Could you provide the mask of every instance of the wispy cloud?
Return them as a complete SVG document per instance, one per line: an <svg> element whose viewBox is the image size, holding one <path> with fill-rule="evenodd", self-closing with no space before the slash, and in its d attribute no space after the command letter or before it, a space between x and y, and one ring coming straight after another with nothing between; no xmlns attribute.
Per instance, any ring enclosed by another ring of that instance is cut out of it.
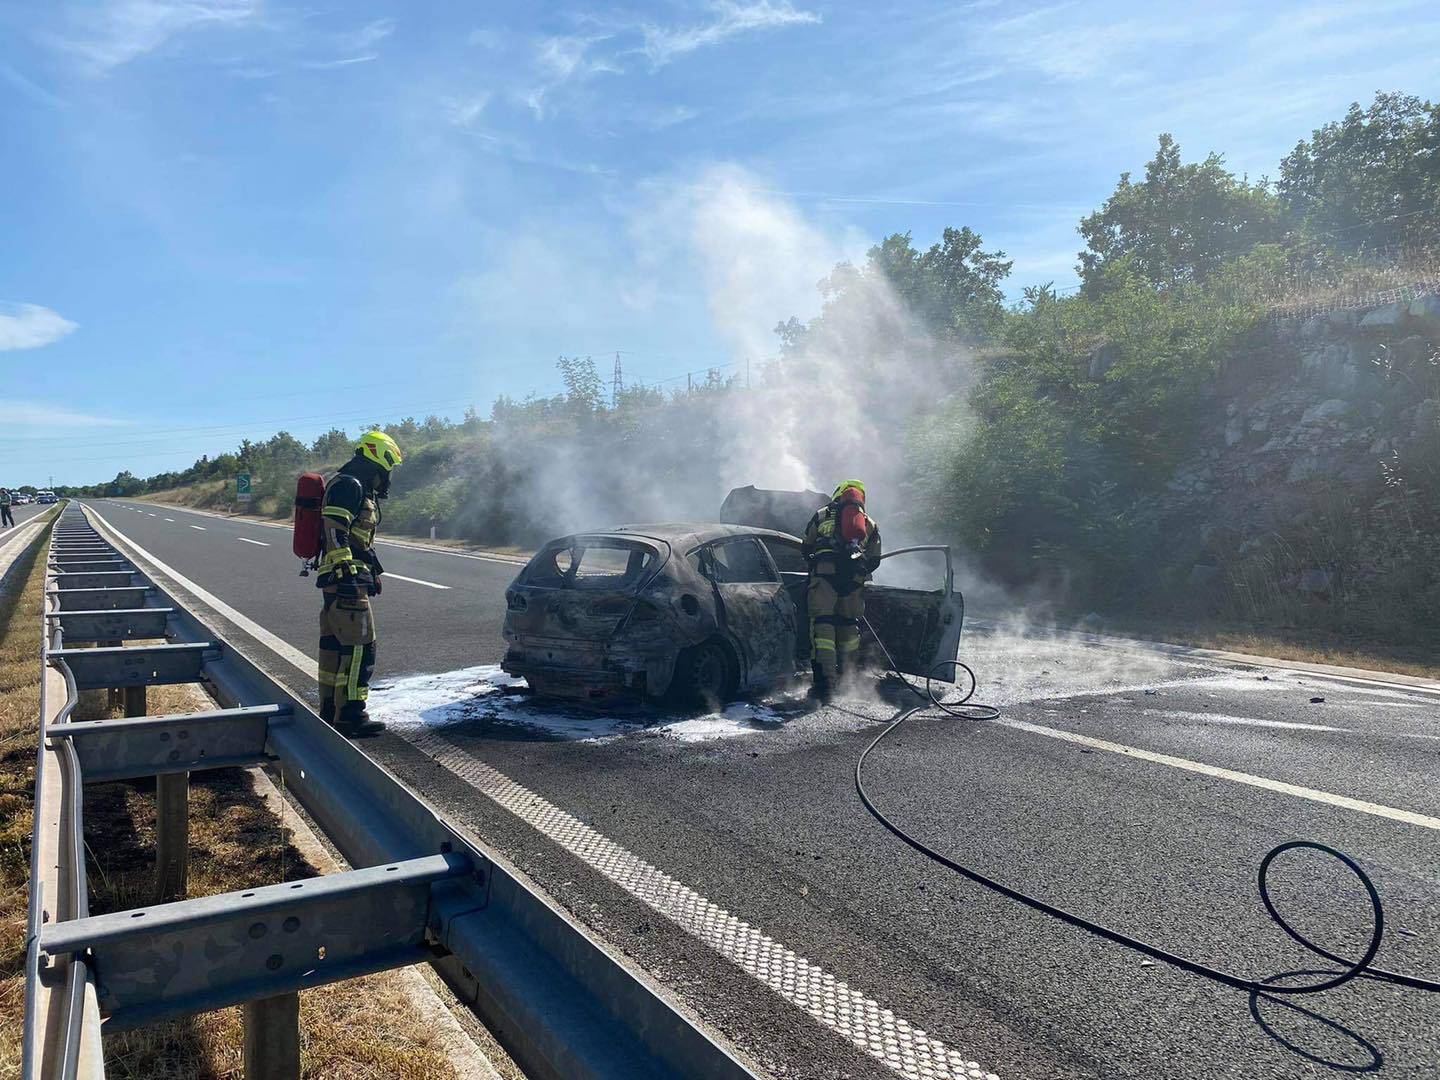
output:
<svg viewBox="0 0 1440 1080"><path fill-rule="evenodd" d="M611 39L611 33L589 35L560 35L543 38L536 45L535 64L539 79L538 84L522 90L517 96L540 120L546 116L547 100L554 90L570 82L582 82L598 74L622 74L623 70L616 61L606 55L595 53L595 47Z"/></svg>
<svg viewBox="0 0 1440 1080"><path fill-rule="evenodd" d="M701 49L717 45L743 34L822 22L820 14L797 9L787 0L757 0L747 3L730 0L717 0L711 6L712 17L706 22L688 27L668 28L647 23L639 27L644 41L640 49L656 68L669 63L678 57Z"/></svg>
<svg viewBox="0 0 1440 1080"><path fill-rule="evenodd" d="M40 305L23 303L0 306L0 351L28 349L45 346L64 337L76 329L77 324Z"/></svg>
<svg viewBox="0 0 1440 1080"><path fill-rule="evenodd" d="M397 20L393 18L381 18L370 22L342 37L341 41L342 51L361 53L371 50L382 41L391 36L397 27Z"/></svg>
<svg viewBox="0 0 1440 1080"><path fill-rule="evenodd" d="M535 49L535 81L511 95L542 120L548 113L550 99L566 84L581 84L600 74L625 75L629 57L644 56L655 71L685 55L723 43L745 34L822 22L820 14L798 9L788 0L711 0L705 5L706 21L689 25L665 26L649 21L588 15L579 22L593 32L553 35L540 39ZM683 122L694 114L688 110L677 111L670 123ZM471 40L489 44L492 39L487 33L478 30ZM639 125L655 127L645 119Z"/></svg>
<svg viewBox="0 0 1440 1080"><path fill-rule="evenodd" d="M379 58L379 53L370 53L354 56L344 57L331 60L319 61L304 61L301 66L310 70L331 70L370 62Z"/></svg>
<svg viewBox="0 0 1440 1080"><path fill-rule="evenodd" d="M209 28L237 28L254 22L260 15L260 0L108 0L88 8L77 20L86 30L81 36L60 38L57 43L61 48L77 57L91 74L103 75L163 47L173 39L194 31Z"/></svg>
<svg viewBox="0 0 1440 1080"><path fill-rule="evenodd" d="M79 428L132 426L136 421L126 419L88 414L66 407L39 402L8 399L0 399L0 413L6 417L7 423L16 426L36 428Z"/></svg>
<svg viewBox="0 0 1440 1080"><path fill-rule="evenodd" d="M0 77L9 82L31 99L55 109L62 109L66 105L62 98L41 86L8 64L0 62Z"/></svg>
<svg viewBox="0 0 1440 1080"><path fill-rule="evenodd" d="M478 94L456 98L449 98L442 102L446 117L450 123L458 127L469 127L482 115L492 96L486 91Z"/></svg>
<svg viewBox="0 0 1440 1080"><path fill-rule="evenodd" d="M340 69L377 60L381 56L377 46L393 34L398 24L394 18L381 18L354 29L327 37L338 55L328 59L303 61L300 66L306 69L319 71Z"/></svg>

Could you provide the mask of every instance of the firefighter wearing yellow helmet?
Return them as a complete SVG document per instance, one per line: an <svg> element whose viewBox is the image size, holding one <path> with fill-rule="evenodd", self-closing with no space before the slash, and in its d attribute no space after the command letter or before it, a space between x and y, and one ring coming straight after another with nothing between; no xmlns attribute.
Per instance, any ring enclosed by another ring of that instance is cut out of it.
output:
<svg viewBox="0 0 1440 1080"><path fill-rule="evenodd" d="M403 459L399 448L390 436L379 430L362 435L350 460L327 483L321 509L323 540L317 583L325 596L320 620L319 687L322 719L351 734L372 733L384 726L370 720L365 707L376 654L376 631L370 597L381 594L383 569L372 545L381 516L378 504L389 492L392 471Z"/></svg>
<svg viewBox="0 0 1440 1080"><path fill-rule="evenodd" d="M860 643L859 622L864 613L864 586L881 562L882 548L878 525L865 514L865 486L861 481L850 479L838 484L829 503L816 511L805 529L802 550L809 565L807 600L812 646L813 695L821 700L829 700L840 677L855 670Z"/></svg>

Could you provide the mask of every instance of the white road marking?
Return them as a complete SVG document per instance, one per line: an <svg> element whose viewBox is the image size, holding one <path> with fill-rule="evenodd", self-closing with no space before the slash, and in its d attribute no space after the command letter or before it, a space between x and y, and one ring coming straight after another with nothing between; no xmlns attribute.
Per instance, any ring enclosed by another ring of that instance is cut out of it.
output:
<svg viewBox="0 0 1440 1080"><path fill-rule="evenodd" d="M166 518L162 519L167 522L174 523L175 519L166 517L168 518Z"/></svg>
<svg viewBox="0 0 1440 1080"><path fill-rule="evenodd" d="M1304 799L1440 831L1440 819L1415 812L1387 806L1272 779L1145 750L1080 734L1002 717L993 723L1023 731L1205 775Z"/></svg>
<svg viewBox="0 0 1440 1080"><path fill-rule="evenodd" d="M154 513L147 512L147 516L155 517L158 516Z"/></svg>
<svg viewBox="0 0 1440 1080"><path fill-rule="evenodd" d="M410 741L500 805L702 941L825 1026L909 1080L1000 1080L997 1076L801 956L612 841L578 819L440 738L425 733ZM145 561L311 678L318 674L315 661L150 554L112 526L97 512L94 516L112 536L127 545L136 559Z"/></svg>
<svg viewBox="0 0 1440 1080"><path fill-rule="evenodd" d="M269 543L257 541L244 537L235 537L238 541L243 542L257 546L271 546Z"/></svg>
<svg viewBox="0 0 1440 1080"><path fill-rule="evenodd" d="M448 590L452 588L451 586L435 583L398 574L386 570L381 577L385 580L392 579L409 582L439 590Z"/></svg>
<svg viewBox="0 0 1440 1080"><path fill-rule="evenodd" d="M187 527L200 531L208 531L206 527L195 525L190 525Z"/></svg>
<svg viewBox="0 0 1440 1080"><path fill-rule="evenodd" d="M1278 721L1216 713L1151 710L1143 710L1143 714L1160 718L1173 717L1192 720L1202 723L1212 723L1270 728L1338 733L1353 733L1353 729L1309 723Z"/></svg>
<svg viewBox="0 0 1440 1080"><path fill-rule="evenodd" d="M528 557L490 555L450 549L421 542L380 538L375 541L377 547L398 548L421 551L425 553L509 565L518 569L526 563ZM293 529L292 524L249 519L239 519L248 525L284 530ZM228 515L188 508L175 507L175 511L200 516L232 520Z"/></svg>

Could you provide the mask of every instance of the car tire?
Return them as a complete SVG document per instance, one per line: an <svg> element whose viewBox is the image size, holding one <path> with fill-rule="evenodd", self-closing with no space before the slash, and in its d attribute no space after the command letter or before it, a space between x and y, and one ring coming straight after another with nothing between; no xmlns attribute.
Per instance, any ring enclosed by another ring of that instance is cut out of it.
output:
<svg viewBox="0 0 1440 1080"><path fill-rule="evenodd" d="M707 707L726 703L734 697L738 680L731 657L727 649L717 640L712 639L681 651L677 659L671 690L673 698L681 704Z"/></svg>

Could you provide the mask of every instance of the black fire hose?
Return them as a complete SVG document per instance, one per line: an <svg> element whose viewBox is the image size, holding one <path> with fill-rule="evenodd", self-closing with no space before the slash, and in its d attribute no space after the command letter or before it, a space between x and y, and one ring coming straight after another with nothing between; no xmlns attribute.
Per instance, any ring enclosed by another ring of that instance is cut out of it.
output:
<svg viewBox="0 0 1440 1080"><path fill-rule="evenodd" d="M1305 840L1288 841L1272 849L1259 864L1257 885L1260 899L1273 921L1299 945L1341 968L1335 972L1303 972L1295 974L1323 974L1321 981L1285 986L1274 981L1284 976L1252 979L1215 968L1070 912L998 881L939 852L905 831L876 806L864 783L863 768L872 751L905 723L936 708L952 717L978 721L998 719L1000 710L993 706L970 702L977 685L973 670L958 660L940 661L927 674L923 691L907 680L865 616L861 618L887 658L892 673L925 702L905 709L890 720L859 756L855 768L855 789L867 811L897 838L931 860L976 883L1039 912L1170 965L1233 988L1266 995L1307 995L1336 988L1356 978L1366 978L1425 991L1440 992L1440 983L1372 966L1384 936L1384 908L1373 881L1352 857L1327 845ZM1295 849L1313 849L1335 858L1351 871L1366 891L1372 915L1372 929L1366 949L1358 960L1347 960L1311 941L1292 926L1275 907L1269 892L1268 873L1276 857ZM958 677L962 671L969 679L969 687L956 700L942 701L936 694L934 682L946 667Z"/></svg>

